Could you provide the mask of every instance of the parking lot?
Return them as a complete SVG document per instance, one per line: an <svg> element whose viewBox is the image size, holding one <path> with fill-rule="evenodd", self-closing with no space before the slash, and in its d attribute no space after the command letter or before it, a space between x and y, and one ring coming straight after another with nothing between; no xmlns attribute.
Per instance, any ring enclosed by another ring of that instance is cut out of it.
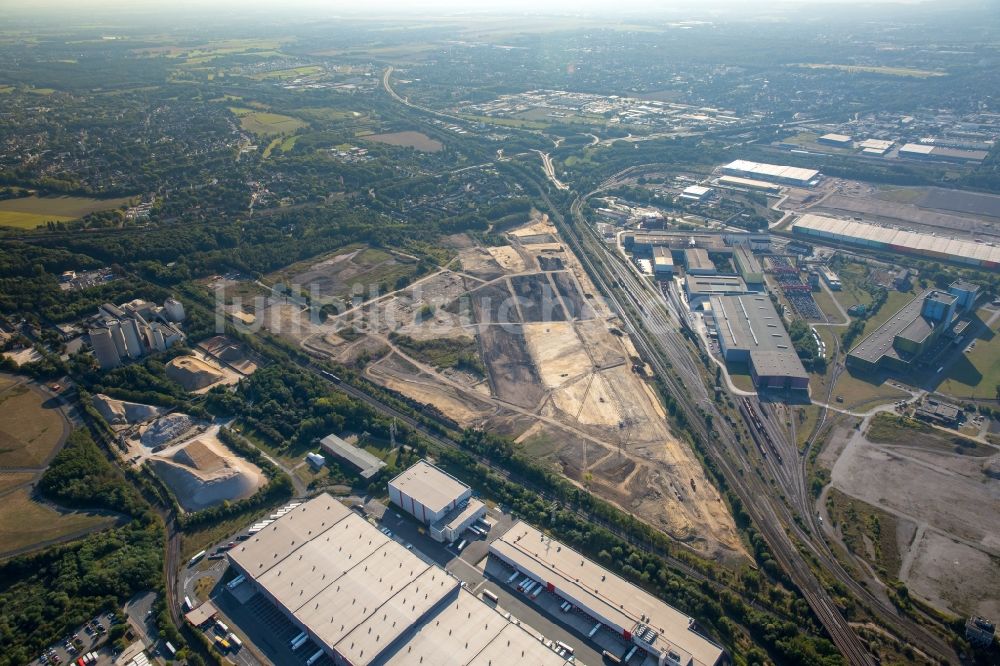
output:
<svg viewBox="0 0 1000 666"><path fill-rule="evenodd" d="M30 663L34 665L69 664L74 663L76 659L91 652L99 651L98 660L91 663L102 665L111 663L112 656L109 650L100 651L106 640L108 629L115 620L115 615L111 613L96 616L86 624L76 629L57 643L49 647L35 660Z"/></svg>

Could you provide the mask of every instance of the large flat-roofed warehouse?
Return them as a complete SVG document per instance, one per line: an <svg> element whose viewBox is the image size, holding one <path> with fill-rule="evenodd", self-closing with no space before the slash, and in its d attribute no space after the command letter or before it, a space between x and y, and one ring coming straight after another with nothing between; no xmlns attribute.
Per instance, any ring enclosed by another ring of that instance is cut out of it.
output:
<svg viewBox="0 0 1000 666"><path fill-rule="evenodd" d="M914 298L874 331L863 339L849 352L846 362L849 367L869 371L879 368L886 368L899 371L907 371L943 335L949 331L958 311L963 307L972 307L961 305L967 293L968 283L956 282L950 291L929 289Z"/></svg>
<svg viewBox="0 0 1000 666"><path fill-rule="evenodd" d="M623 246L627 251L645 254L651 256L654 247L661 246L676 252L681 252L686 249L699 248L722 254L731 254L735 246L748 245L755 250L766 250L770 248L770 234L763 233L703 231L691 232L651 230L639 230L625 233L623 237Z"/></svg>
<svg viewBox="0 0 1000 666"><path fill-rule="evenodd" d="M721 172L727 175L797 186L809 186L815 183L820 174L815 170L789 166L760 163L744 160L736 160L721 167Z"/></svg>
<svg viewBox="0 0 1000 666"><path fill-rule="evenodd" d="M726 362L748 362L753 383L759 388L808 390L809 376L805 370L780 317L766 293L729 296L714 296L709 300L721 351Z"/></svg>
<svg viewBox="0 0 1000 666"><path fill-rule="evenodd" d="M845 147L849 148L853 145L852 136L834 133L829 133L819 137L817 141L821 143L838 147Z"/></svg>
<svg viewBox="0 0 1000 666"><path fill-rule="evenodd" d="M928 234L810 214L805 214L793 223L792 230L795 235L863 247L879 251L902 253L965 264L993 270L1000 268L1000 248L982 243L945 238Z"/></svg>
<svg viewBox="0 0 1000 666"><path fill-rule="evenodd" d="M685 291L690 309L695 309L712 296L723 295L746 294L750 291L741 277L733 275L714 275L708 276L690 275L685 278Z"/></svg>
<svg viewBox="0 0 1000 666"><path fill-rule="evenodd" d="M296 508L227 553L230 563L315 643L336 664L454 664L487 666L499 650L525 655L520 663L564 665L566 661L544 646L525 626L513 623L462 588L458 580L436 565L428 564L325 493ZM434 654L441 655L436 661L426 661Z"/></svg>
<svg viewBox="0 0 1000 666"><path fill-rule="evenodd" d="M693 248L684 251L684 257L686 272L690 275L710 275L717 272L716 266L709 257L707 250L700 248Z"/></svg>
<svg viewBox="0 0 1000 666"><path fill-rule="evenodd" d="M724 653L722 648L694 631L693 619L565 545L553 540L525 523L518 521L509 531L490 545L489 553L508 567L545 585L548 591L565 599L640 650L644 650L660 664L676 666L713 666L723 661Z"/></svg>
<svg viewBox="0 0 1000 666"><path fill-rule="evenodd" d="M432 537L439 541L452 541L474 522L485 515L486 508L483 503L471 497L471 488L454 477L426 461L421 460L391 480L388 485L389 498L392 502L428 526Z"/></svg>
<svg viewBox="0 0 1000 666"><path fill-rule="evenodd" d="M675 270L675 266L670 249L662 246L653 246L653 259L654 275L661 277L672 277Z"/></svg>
<svg viewBox="0 0 1000 666"><path fill-rule="evenodd" d="M750 249L746 247L739 247L734 250L733 256L735 267L740 275L747 284L762 284L764 281L764 272L759 260L755 257Z"/></svg>
<svg viewBox="0 0 1000 666"><path fill-rule="evenodd" d="M781 186L773 183L755 179L744 178L733 176L722 176L716 181L719 185L728 187L761 191L772 194L778 194L781 190Z"/></svg>
<svg viewBox="0 0 1000 666"><path fill-rule="evenodd" d="M331 433L319 441L323 450L354 467L362 478L369 479L385 466L385 462L365 450L351 444Z"/></svg>
<svg viewBox="0 0 1000 666"><path fill-rule="evenodd" d="M967 150L915 143L907 143L899 149L899 157L940 161L959 162L980 162L986 159L988 152L983 150Z"/></svg>

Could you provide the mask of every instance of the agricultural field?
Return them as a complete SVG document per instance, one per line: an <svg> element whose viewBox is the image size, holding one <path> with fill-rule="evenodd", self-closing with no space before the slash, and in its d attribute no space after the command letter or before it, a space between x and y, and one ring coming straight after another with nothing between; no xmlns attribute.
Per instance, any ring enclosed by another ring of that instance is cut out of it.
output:
<svg viewBox="0 0 1000 666"><path fill-rule="evenodd" d="M76 537L115 524L116 518L91 512L70 511L33 499L29 488L22 487L2 496L3 509L0 513L0 558Z"/></svg>
<svg viewBox="0 0 1000 666"><path fill-rule="evenodd" d="M308 125L304 121L290 116L242 107L230 107L230 111L240 119L241 128L258 136L270 136L288 134Z"/></svg>
<svg viewBox="0 0 1000 666"><path fill-rule="evenodd" d="M309 65L267 72L255 75L252 78L259 80L280 79L293 79L320 73L324 71L322 67L313 65Z"/></svg>
<svg viewBox="0 0 1000 666"><path fill-rule="evenodd" d="M43 468L68 433L62 414L40 391L24 384L8 388L0 394L0 472L5 468Z"/></svg>
<svg viewBox="0 0 1000 666"><path fill-rule="evenodd" d="M435 140L420 132L410 131L370 135L363 137L367 140L400 147L410 147L422 152L437 152L443 149L443 144L439 141Z"/></svg>
<svg viewBox="0 0 1000 666"><path fill-rule="evenodd" d="M45 197L31 196L0 201L0 226L5 226L29 229L42 225L49 221L64 222L80 218L90 213L118 208L129 203L131 198L100 199L84 197Z"/></svg>

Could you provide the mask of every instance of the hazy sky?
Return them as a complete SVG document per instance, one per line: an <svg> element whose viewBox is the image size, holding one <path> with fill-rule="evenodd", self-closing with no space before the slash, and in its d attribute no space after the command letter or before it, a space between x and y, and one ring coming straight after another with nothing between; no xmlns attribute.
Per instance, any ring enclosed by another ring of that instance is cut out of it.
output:
<svg viewBox="0 0 1000 666"><path fill-rule="evenodd" d="M419 12L434 11L470 13L486 11L516 11L572 13L587 12L646 11L664 12L693 9L711 10L750 9L766 11L767 7L813 5L853 5L920 4L939 5L948 4L948 0L768 0L764 2L741 0L462 0L323 0L173 0L167 2L163 0L33 0L27 4L20 0L0 0L0 11L6 9L37 10L68 9L80 11L125 8L134 10L235 8L287 10L289 6L307 7L314 10L325 10L331 13Z"/></svg>

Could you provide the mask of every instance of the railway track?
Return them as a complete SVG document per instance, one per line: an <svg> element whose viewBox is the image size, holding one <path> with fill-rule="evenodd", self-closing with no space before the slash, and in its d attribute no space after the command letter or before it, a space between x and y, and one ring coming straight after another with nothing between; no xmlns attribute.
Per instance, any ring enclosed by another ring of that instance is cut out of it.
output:
<svg viewBox="0 0 1000 666"><path fill-rule="evenodd" d="M556 224L596 284L622 319L640 352L662 379L684 411L691 428L706 446L767 542L776 560L797 586L836 646L852 665L874 665L875 660L830 598L783 528L785 522L774 505L765 482L753 482L753 475L742 475L728 456L740 454L736 438L708 395L703 379L690 359L691 351L677 327L670 324L666 303L660 293L650 285L641 283L624 259L609 250L582 218L579 207L589 196L576 198L570 208L576 228L570 227L549 201ZM713 415L714 428L710 432L704 414ZM635 323L633 313L642 313L640 324ZM602 271L594 263L594 257L600 257ZM660 345L667 345L674 353L669 355Z"/></svg>
<svg viewBox="0 0 1000 666"><path fill-rule="evenodd" d="M601 190L619 185L626 176L643 172L647 165L630 168L606 180L595 192L576 199L570 208L575 228L570 228L563 219L557 220L564 236L584 264L594 281L626 322L639 349L664 380L673 396L684 407L686 416L765 537L776 559L796 583L837 646L852 663L873 663L873 659L806 563L793 538L810 551L827 570L856 597L878 612L879 619L898 636L919 646L927 653L947 662L957 660L957 655L948 643L899 611L856 581L833 554L818 528L805 481L805 460L813 441L801 456L803 464L777 464L773 456L764 459L764 466L791 497L807 528L797 524L787 505L774 496L774 490L765 480L742 474L742 465L746 462L732 431L724 419L714 418L715 436L710 435L698 410L716 413L714 402L708 398L702 377L691 369L692 352L675 326L665 326L657 312L668 307L661 293L637 274L623 257L609 249L582 217L580 205ZM757 401L761 429L776 447L783 447L792 461L799 454L797 446L787 442L778 418ZM630 319L626 302L634 313L642 313L638 325ZM672 368L679 372L676 378L666 371ZM600 266L595 266L591 255L599 258ZM621 285L620 296L611 288Z"/></svg>

